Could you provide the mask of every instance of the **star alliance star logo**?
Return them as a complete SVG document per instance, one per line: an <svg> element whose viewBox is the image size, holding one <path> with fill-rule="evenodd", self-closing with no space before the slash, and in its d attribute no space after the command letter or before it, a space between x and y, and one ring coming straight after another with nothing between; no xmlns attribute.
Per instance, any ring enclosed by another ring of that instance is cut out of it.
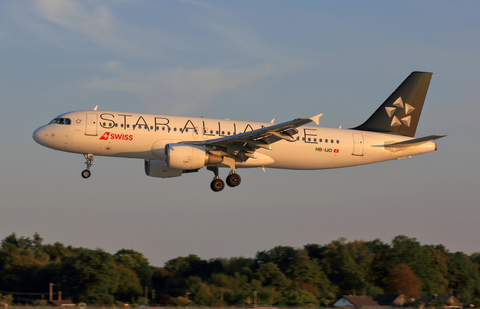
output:
<svg viewBox="0 0 480 309"><path fill-rule="evenodd" d="M407 103L404 103L401 97L399 97L393 104L394 107L385 107L387 113L390 118L392 118L391 127L397 126L401 126L403 122L407 127L410 127L411 122L411 118L410 114L415 110L415 108ZM398 107L404 109L405 115L406 116L400 119L400 120L394 115Z"/></svg>
<svg viewBox="0 0 480 309"><path fill-rule="evenodd" d="M81 122L81 119L77 119L76 122L78 124L82 123Z"/></svg>

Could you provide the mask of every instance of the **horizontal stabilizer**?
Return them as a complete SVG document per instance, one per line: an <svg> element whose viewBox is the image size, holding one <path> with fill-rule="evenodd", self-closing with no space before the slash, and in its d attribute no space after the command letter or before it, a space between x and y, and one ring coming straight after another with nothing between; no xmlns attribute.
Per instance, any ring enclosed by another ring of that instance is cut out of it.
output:
<svg viewBox="0 0 480 309"><path fill-rule="evenodd" d="M430 135L432 136L428 136L409 140L390 144L384 145L384 147L399 148L414 146L428 142L447 136L445 135Z"/></svg>

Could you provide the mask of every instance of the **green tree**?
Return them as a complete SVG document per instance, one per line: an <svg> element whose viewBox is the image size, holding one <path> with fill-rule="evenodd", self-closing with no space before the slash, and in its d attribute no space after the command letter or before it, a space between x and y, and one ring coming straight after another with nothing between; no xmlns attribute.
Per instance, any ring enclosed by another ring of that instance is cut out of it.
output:
<svg viewBox="0 0 480 309"><path fill-rule="evenodd" d="M115 261L119 264L121 264L127 268L132 269L136 274L139 279L142 286L151 286L151 279L153 272L155 268L149 265L149 263L142 253L133 250L127 249L121 249L114 255Z"/></svg>
<svg viewBox="0 0 480 309"><path fill-rule="evenodd" d="M368 268L363 268L358 265L354 258L351 251L344 238L340 238L337 240L333 241L329 244L325 246L323 253L324 258L320 262L320 264L324 270L331 282L339 287L341 294L350 294L356 291L359 293L363 293L367 290L369 286L367 278Z"/></svg>
<svg viewBox="0 0 480 309"><path fill-rule="evenodd" d="M270 286L276 289L281 292L287 289L291 282L279 268L278 265L272 262L265 263L267 264L262 264L258 270L254 273L253 277L259 281L264 287Z"/></svg>
<svg viewBox="0 0 480 309"><path fill-rule="evenodd" d="M115 298L122 301L129 302L132 298L136 298L142 295L143 291L138 277L134 270L127 268L121 264L116 265L119 273L118 288L115 294Z"/></svg>
<svg viewBox="0 0 480 309"><path fill-rule="evenodd" d="M437 290L432 292L438 295L450 295L450 290L449 286L452 279L452 274L450 273L451 263L448 251L441 244L436 246L425 246L425 252L429 257L431 261L435 275L434 280L436 282Z"/></svg>
<svg viewBox="0 0 480 309"><path fill-rule="evenodd" d="M284 295L281 300L282 305L285 305L291 307L301 307L309 305L317 305L318 301L316 297L311 293L302 289L298 284L294 283L288 291Z"/></svg>
<svg viewBox="0 0 480 309"><path fill-rule="evenodd" d="M58 242L53 243L55 244L49 244L43 245L42 249L44 253L48 254L50 258L50 261L57 262L59 262L63 256L70 256L78 254L78 252L84 249L77 249L70 247L72 246L67 246L67 247L62 244Z"/></svg>
<svg viewBox="0 0 480 309"><path fill-rule="evenodd" d="M375 240L365 243L365 245L373 256L372 260L368 269L368 274L370 285L369 290L373 292L367 295L373 297L377 295L375 291L381 288L385 288L386 284L385 281L388 275L395 266L396 260L395 253L390 244L384 243L379 239L375 239Z"/></svg>
<svg viewBox="0 0 480 309"><path fill-rule="evenodd" d="M0 250L0 286L4 290L12 290L22 292L29 292L35 290L37 279L37 274L40 268L49 262L49 257L41 249L41 239L36 232L33 240L27 237L16 238L15 232L3 239Z"/></svg>
<svg viewBox="0 0 480 309"><path fill-rule="evenodd" d="M480 278L478 270L478 266L471 260L469 256L461 252L457 252L450 255L451 267L450 272L452 273L453 277L450 283L454 295L458 298L460 302L470 302L479 295L480 287Z"/></svg>
<svg viewBox="0 0 480 309"><path fill-rule="evenodd" d="M85 249L80 252L78 256L63 256L61 262L62 266L61 269L63 276L62 288L65 293L72 298L75 302L80 301L87 302L92 301L92 297L102 301L109 302L111 298L106 296L112 295L117 291L120 274L113 258L111 255L99 249L95 250L91 250Z"/></svg>
<svg viewBox="0 0 480 309"><path fill-rule="evenodd" d="M255 263L257 264L257 268L262 265L270 262L276 264L281 272L285 273L288 268L290 264L298 255L298 251L292 247L286 246L277 246L272 249L267 251L261 251L256 253Z"/></svg>
<svg viewBox="0 0 480 309"><path fill-rule="evenodd" d="M190 276L187 280L188 293L191 293L191 297L194 304L200 306L210 306L215 299L214 294L211 289L207 284L203 282L201 278L197 276Z"/></svg>
<svg viewBox="0 0 480 309"><path fill-rule="evenodd" d="M314 295L317 299L316 303L320 303L324 305L327 305L334 301L335 297L336 288L333 286L328 278L320 267L317 261L311 259L306 250L299 250L296 258L291 263L287 271L287 276L293 281L299 284L302 289Z"/></svg>
<svg viewBox="0 0 480 309"><path fill-rule="evenodd" d="M403 235L398 235L392 241L396 259L395 260L396 264L404 264L410 267L415 276L419 278L422 282L421 289L421 295L429 295L441 289L437 281L437 276L435 272L434 265L427 252L427 248L423 246L414 238L410 238Z"/></svg>

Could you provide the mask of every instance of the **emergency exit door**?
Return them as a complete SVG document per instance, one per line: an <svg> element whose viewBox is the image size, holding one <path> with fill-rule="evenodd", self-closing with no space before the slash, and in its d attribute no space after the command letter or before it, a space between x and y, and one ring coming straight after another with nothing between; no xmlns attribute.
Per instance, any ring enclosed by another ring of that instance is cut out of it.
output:
<svg viewBox="0 0 480 309"><path fill-rule="evenodd" d="M98 135L97 134L97 114L93 113L87 113L86 116L86 126L85 135L94 136Z"/></svg>
<svg viewBox="0 0 480 309"><path fill-rule="evenodd" d="M359 133L353 133L353 151L352 155L357 156L363 156L364 154L364 141L363 134Z"/></svg>

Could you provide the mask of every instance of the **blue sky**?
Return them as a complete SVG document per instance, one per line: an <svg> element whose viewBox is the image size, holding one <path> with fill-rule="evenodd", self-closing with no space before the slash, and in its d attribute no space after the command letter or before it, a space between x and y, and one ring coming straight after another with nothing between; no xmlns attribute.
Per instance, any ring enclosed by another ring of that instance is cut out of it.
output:
<svg viewBox="0 0 480 309"><path fill-rule="evenodd" d="M324 244L338 238L390 241L399 234L417 238L422 244L444 244L450 251L480 252L479 227L479 143L477 121L480 115L479 95L480 49L480 3L476 1L404 1L400 2L368 1L81 1L50 0L46 1L0 1L0 146L0 239L12 233L30 238L37 231L46 242L103 249L112 253L124 248L139 250L157 267L178 256L196 254L203 258L240 256L253 257L257 251L270 249L277 245L300 247L309 243ZM36 144L31 137L33 131L63 112L90 109L99 104L99 109L260 121L282 121L324 113L320 121L322 126L347 128L361 124L411 72L416 70L434 72L416 136L448 134L437 142L440 151L407 159L365 166L325 171L241 170L242 186L215 194L208 188L213 174L205 170L173 179L157 179L144 176L143 161L113 158L95 158L90 180L81 179L80 173L84 166L83 156L53 151Z"/></svg>

